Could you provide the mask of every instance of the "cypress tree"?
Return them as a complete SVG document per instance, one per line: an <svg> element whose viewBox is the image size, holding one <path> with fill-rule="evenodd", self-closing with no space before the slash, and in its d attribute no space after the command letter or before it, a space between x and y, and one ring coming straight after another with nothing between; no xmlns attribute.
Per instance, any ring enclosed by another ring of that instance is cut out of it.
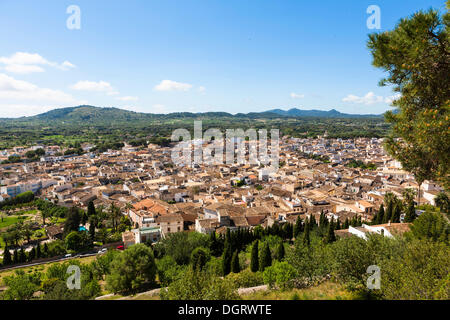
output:
<svg viewBox="0 0 450 320"><path fill-rule="evenodd" d="M393 223L399 223L400 221L401 209L399 205L397 204L394 209L392 220Z"/></svg>
<svg viewBox="0 0 450 320"><path fill-rule="evenodd" d="M393 210L393 205L392 201L389 201L385 214L383 221L383 223L386 223L392 220Z"/></svg>
<svg viewBox="0 0 450 320"><path fill-rule="evenodd" d="M305 227L303 239L303 244L309 246L310 244L310 223L306 223L308 224L305 224Z"/></svg>
<svg viewBox="0 0 450 320"><path fill-rule="evenodd" d="M335 230L340 230L341 228L341 224L339 219L338 217L336 225Z"/></svg>
<svg viewBox="0 0 450 320"><path fill-rule="evenodd" d="M383 203L382 205L381 203L379 210L378 215L377 213L377 218L375 222L376 224L380 224L383 223L384 219L385 212L384 207Z"/></svg>
<svg viewBox="0 0 450 320"><path fill-rule="evenodd" d="M310 218L309 219L309 231L314 230L314 228L316 225L316 220L314 214L311 214Z"/></svg>
<svg viewBox="0 0 450 320"><path fill-rule="evenodd" d="M209 258L209 253L202 247L196 247L198 248L194 249L191 255L191 263L194 270L202 270L206 264Z"/></svg>
<svg viewBox="0 0 450 320"><path fill-rule="evenodd" d="M44 256L47 257L48 257L48 253L49 255L48 251L48 247L47 243L48 242L44 243Z"/></svg>
<svg viewBox="0 0 450 320"><path fill-rule="evenodd" d="M19 257L18 259L20 263L26 262L27 258L26 257L25 251L24 251L23 247L22 247L19 252Z"/></svg>
<svg viewBox="0 0 450 320"><path fill-rule="evenodd" d="M408 202L407 210L405 216L405 222L413 222L415 220L416 216L415 211L414 204L415 203L411 202L409 204Z"/></svg>
<svg viewBox="0 0 450 320"><path fill-rule="evenodd" d="M325 221L325 218L323 210L321 210L321 213L319 219L319 226L321 227L325 224L324 219Z"/></svg>
<svg viewBox="0 0 450 320"><path fill-rule="evenodd" d="M276 254L276 258L278 261L282 261L284 259L285 255L285 250L283 242L280 242L277 248Z"/></svg>
<svg viewBox="0 0 450 320"><path fill-rule="evenodd" d="M11 258L11 254L8 247L5 247L5 249L3 255L3 265L6 266L11 264L12 262Z"/></svg>
<svg viewBox="0 0 450 320"><path fill-rule="evenodd" d="M86 212L83 211L81 214L81 224L84 225L85 225L88 220L88 216Z"/></svg>
<svg viewBox="0 0 450 320"><path fill-rule="evenodd" d="M95 239L95 224L91 222L89 226L89 237L91 241L94 241Z"/></svg>
<svg viewBox="0 0 450 320"><path fill-rule="evenodd" d="M293 229L293 237L296 238L302 231L302 220L300 216L300 214L297 218L296 222Z"/></svg>
<svg viewBox="0 0 450 320"><path fill-rule="evenodd" d="M257 239L252 246L251 256L251 260L250 267L252 272L257 272L259 269L259 257L258 259L259 250L258 246L259 242Z"/></svg>
<svg viewBox="0 0 450 320"><path fill-rule="evenodd" d="M336 241L336 239L334 231L334 224L332 220L330 224L329 223L328 231L327 235L325 239L325 243L331 243L335 241Z"/></svg>
<svg viewBox="0 0 450 320"><path fill-rule="evenodd" d="M348 229L349 227L349 223L348 216L345 220L344 224L343 225L343 229Z"/></svg>
<svg viewBox="0 0 450 320"><path fill-rule="evenodd" d="M93 201L90 201L88 205L87 213L88 217L90 217L96 214L96 213L95 207Z"/></svg>
<svg viewBox="0 0 450 320"><path fill-rule="evenodd" d="M19 261L19 259L17 249L15 249L13 253L13 264L17 264Z"/></svg>
<svg viewBox="0 0 450 320"><path fill-rule="evenodd" d="M271 252L269 246L267 242L264 242L260 258L259 269L260 271L264 271L266 267L267 267L271 266L272 262Z"/></svg>
<svg viewBox="0 0 450 320"><path fill-rule="evenodd" d="M38 259L42 257L41 251L41 247L39 243L36 247L36 258ZM45 245L47 245L46 242Z"/></svg>
<svg viewBox="0 0 450 320"><path fill-rule="evenodd" d="M225 276L229 274L231 270L231 264L232 254L231 249L231 245L226 239L224 251L222 257L222 268L223 276Z"/></svg>
<svg viewBox="0 0 450 320"><path fill-rule="evenodd" d="M238 251L236 250L233 255L232 257L231 264L231 272L235 273L239 273L240 271L239 260Z"/></svg>
<svg viewBox="0 0 450 320"><path fill-rule="evenodd" d="M36 250L35 247L32 247L32 248L29 253L28 256L28 261L31 261L35 259Z"/></svg>

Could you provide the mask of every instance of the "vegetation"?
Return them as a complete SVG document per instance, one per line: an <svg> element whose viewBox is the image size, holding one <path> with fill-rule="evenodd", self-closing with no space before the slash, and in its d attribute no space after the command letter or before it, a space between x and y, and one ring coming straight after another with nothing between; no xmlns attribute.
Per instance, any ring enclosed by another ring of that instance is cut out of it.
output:
<svg viewBox="0 0 450 320"><path fill-rule="evenodd" d="M387 141L386 145L389 152L402 163L403 167L414 174L419 185L426 179L441 181L448 189L450 185L450 136L449 132L450 116L450 82L448 81L450 53L448 27L450 23L450 15L448 11L440 16L437 11L431 9L426 12L420 11L407 18L401 20L393 30L370 35L368 45L373 57L373 65L387 72L388 76L380 82L381 86L391 85L399 95L393 103L399 112L387 112L386 121L392 124L392 131ZM447 9L450 9L450 1L447 1Z"/></svg>

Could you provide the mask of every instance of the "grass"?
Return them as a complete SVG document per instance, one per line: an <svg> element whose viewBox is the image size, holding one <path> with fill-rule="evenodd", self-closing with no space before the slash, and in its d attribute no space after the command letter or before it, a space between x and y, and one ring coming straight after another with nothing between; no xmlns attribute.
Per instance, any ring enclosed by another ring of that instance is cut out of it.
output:
<svg viewBox="0 0 450 320"><path fill-rule="evenodd" d="M24 220L28 218L29 217L22 217L12 216L8 216L10 217L6 217L3 219L3 223L0 219L0 230L4 228L6 228L16 223L20 220Z"/></svg>
<svg viewBox="0 0 450 320"><path fill-rule="evenodd" d="M294 289L286 291L276 290L259 291L246 295L240 296L244 300L353 300L357 298L345 289L342 285L331 281L327 281L317 286L303 289Z"/></svg>

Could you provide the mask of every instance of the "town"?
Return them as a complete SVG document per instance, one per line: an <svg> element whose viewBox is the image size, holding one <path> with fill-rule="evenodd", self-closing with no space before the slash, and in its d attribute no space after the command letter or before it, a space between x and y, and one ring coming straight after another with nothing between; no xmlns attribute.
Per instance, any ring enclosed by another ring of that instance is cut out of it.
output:
<svg viewBox="0 0 450 320"><path fill-rule="evenodd" d="M65 150L58 146L17 147L1 151L0 161L13 157L26 157L26 153L43 150L37 162L2 164L0 174L0 202L30 191L40 198L66 208L76 207L87 211L90 202L97 208L118 208L123 216L129 219L129 227L121 233L121 239L125 248L137 243L157 242L171 233L191 231L207 234L214 232L221 234L243 228L252 229L258 226L266 227L275 224L295 224L298 218L319 220L321 215L347 228L334 231L339 235L354 234L365 238L365 233L382 232L388 234L407 231L407 226L403 225L405 214L401 214L399 221L389 221L378 228L369 226L388 192L402 200L406 189L416 190L415 204L435 204L434 199L442 189L433 181L426 181L419 187L413 175L401 169L401 165L386 154L383 148L383 139L371 138L348 139L327 139L326 134L313 139L304 139L284 137L280 140L280 168L275 173L265 169L263 165L203 165L195 163L190 166L178 167L171 164L171 147L162 147L150 144L146 147L134 147L126 144L121 150L110 150L100 153L90 152L94 145L82 144L83 155L63 155ZM45 226L48 237L55 238L63 233L63 223L52 224L50 218ZM351 226L348 221L360 221L359 225ZM89 229L88 221L85 230Z"/></svg>

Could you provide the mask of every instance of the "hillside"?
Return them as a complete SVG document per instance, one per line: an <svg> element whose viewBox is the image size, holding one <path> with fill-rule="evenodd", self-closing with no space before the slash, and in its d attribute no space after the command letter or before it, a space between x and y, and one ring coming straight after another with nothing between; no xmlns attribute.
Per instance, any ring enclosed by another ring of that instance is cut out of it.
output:
<svg viewBox="0 0 450 320"><path fill-rule="evenodd" d="M380 117L383 115L361 114L350 114L342 113L334 109L328 111L318 110L302 110L295 108L293 108L286 111L279 109L275 109L267 111L267 112L289 117L309 117L340 118L350 118L371 117Z"/></svg>
<svg viewBox="0 0 450 320"><path fill-rule="evenodd" d="M11 119L0 119L0 149L21 145L28 145L34 143L51 145L58 144L74 145L81 142L89 142L97 144L101 142L112 144L123 141L131 141L146 138L162 139L170 137L173 131L179 128L193 130L194 120L203 120L203 129L210 128L219 128L223 130L230 128L242 128L246 130L250 128L262 129L279 128L282 134L296 137L315 136L322 134L326 131L330 137L348 138L353 137L380 137L385 135L388 128L381 116L346 115L335 110L325 111L292 109L288 111L278 110L259 112L232 114L224 112L191 113L185 112L162 114L141 113L115 108L104 108L84 105L75 107L57 109L34 116Z"/></svg>

